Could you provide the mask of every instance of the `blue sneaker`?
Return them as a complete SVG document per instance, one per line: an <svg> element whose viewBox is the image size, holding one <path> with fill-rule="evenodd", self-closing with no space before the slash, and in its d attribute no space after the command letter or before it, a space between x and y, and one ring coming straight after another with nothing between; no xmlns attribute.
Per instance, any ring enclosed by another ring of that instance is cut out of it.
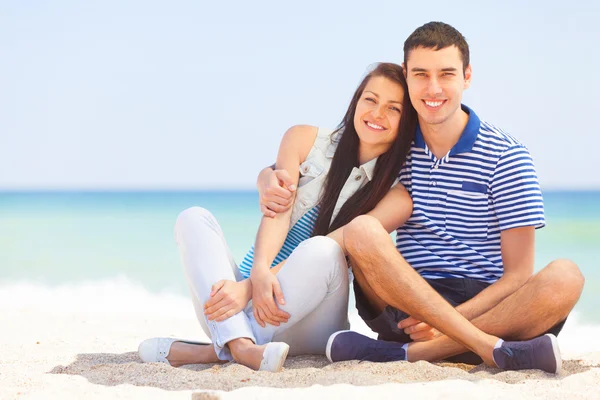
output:
<svg viewBox="0 0 600 400"><path fill-rule="evenodd" d="M385 362L406 360L406 352L402 347L404 344L396 342L391 342L373 339L353 331L346 330L336 332L331 335L326 346L326 355L330 362L335 362L353 360L380 362Z"/></svg>
<svg viewBox="0 0 600 400"><path fill-rule="evenodd" d="M528 341L503 342L500 348L494 349L493 354L493 359L499 368L507 370L538 369L546 372L558 374L561 370L562 360L556 337L551 334L546 334Z"/></svg>

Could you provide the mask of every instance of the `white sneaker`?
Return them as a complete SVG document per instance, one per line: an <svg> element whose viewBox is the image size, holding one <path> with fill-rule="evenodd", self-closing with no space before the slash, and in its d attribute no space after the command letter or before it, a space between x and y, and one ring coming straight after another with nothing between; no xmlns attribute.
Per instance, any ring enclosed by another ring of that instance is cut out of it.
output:
<svg viewBox="0 0 600 400"><path fill-rule="evenodd" d="M289 345L285 343L281 342L272 342L267 344L263 353L263 358L260 365L259 370L260 371L279 372L282 368L288 354L289 350Z"/></svg>
<svg viewBox="0 0 600 400"><path fill-rule="evenodd" d="M199 345L212 345L212 343L198 342L189 341L175 338L150 338L152 339L147 339L140 343L138 350L138 354L143 362L157 362L170 364L167 358L169 354L171 346L174 342L180 342Z"/></svg>

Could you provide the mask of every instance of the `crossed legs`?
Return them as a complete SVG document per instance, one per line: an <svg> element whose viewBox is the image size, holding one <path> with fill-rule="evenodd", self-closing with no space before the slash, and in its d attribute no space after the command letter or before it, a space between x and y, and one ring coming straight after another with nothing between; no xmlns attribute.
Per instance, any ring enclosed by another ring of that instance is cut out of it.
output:
<svg viewBox="0 0 600 400"><path fill-rule="evenodd" d="M185 274L189 284L196 313L201 326L214 342L214 346L200 346L179 341L172 344L167 360L173 365L214 362L232 359L258 370L264 348L263 344L273 341L289 343L292 354L307 353L324 353L327 340L333 332L349 327L347 315L348 297L348 276L346 260L340 247L334 240L324 237L316 237L306 240L297 247L277 275L286 299L286 305L281 307L291 315L290 320L278 326L269 325L262 327L255 321L250 304L244 310L221 322L207 321L202 305L208 300L212 284L222 279L238 280L242 278L232 257L218 222L210 212L199 207L193 207L182 212L177 220L175 232Z"/></svg>
<svg viewBox="0 0 600 400"><path fill-rule="evenodd" d="M390 240L388 234L377 220L369 216L360 216L344 228L345 245L351 259L357 282L375 309L380 310L387 304L404 311L419 320L426 322L444 334L438 338L425 342L416 342L409 345L408 357L409 361L444 359L470 350L476 353L489 365L495 365L492 355L493 349L499 338L518 340L529 339L540 335L567 316L576 303L583 289L584 279L576 265L569 260L557 260L529 279L525 285L487 312L470 322L447 302L404 260Z"/></svg>

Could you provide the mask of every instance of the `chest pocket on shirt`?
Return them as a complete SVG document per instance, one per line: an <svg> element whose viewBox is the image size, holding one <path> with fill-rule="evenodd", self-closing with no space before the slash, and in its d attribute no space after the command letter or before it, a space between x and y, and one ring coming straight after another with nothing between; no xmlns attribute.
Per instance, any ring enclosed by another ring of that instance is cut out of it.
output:
<svg viewBox="0 0 600 400"><path fill-rule="evenodd" d="M313 160L309 159L300 164L299 169L300 174L297 193L297 201L299 201L301 209L299 211L303 212L317 204L323 184L323 179L328 175L324 172L324 168Z"/></svg>
<svg viewBox="0 0 600 400"><path fill-rule="evenodd" d="M487 194L477 192L460 190L451 190L447 192L446 201L445 229L448 234L459 240L468 241L483 241L487 239L488 229L488 215L489 211L488 198Z"/></svg>
<svg viewBox="0 0 600 400"><path fill-rule="evenodd" d="M307 160L300 164L299 169L300 177L298 187L303 186L310 182L323 173L323 167L318 164L312 160Z"/></svg>

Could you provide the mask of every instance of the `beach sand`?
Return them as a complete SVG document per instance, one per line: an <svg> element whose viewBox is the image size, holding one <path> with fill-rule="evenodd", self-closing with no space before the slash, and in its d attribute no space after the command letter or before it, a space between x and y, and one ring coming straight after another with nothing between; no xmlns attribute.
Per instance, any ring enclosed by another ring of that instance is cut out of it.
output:
<svg viewBox="0 0 600 400"><path fill-rule="evenodd" d="M127 301L110 294L119 290L112 287L93 290L82 288L57 291L28 286L20 287L0 288L0 317L2 354L0 358L0 399L38 398L42 399L147 398L179 399L320 398L336 399L383 398L504 399L600 399L600 350L575 356L566 354L562 372L557 376L537 371L504 372L484 366L420 362L398 362L382 364L355 361L331 364L322 356L289 357L281 373L256 372L235 363L216 365L197 365L174 368L164 364L142 364L137 357L137 345L145 338L156 336L202 339L203 335L194 318L191 306L182 298L153 297L141 290Z"/></svg>

